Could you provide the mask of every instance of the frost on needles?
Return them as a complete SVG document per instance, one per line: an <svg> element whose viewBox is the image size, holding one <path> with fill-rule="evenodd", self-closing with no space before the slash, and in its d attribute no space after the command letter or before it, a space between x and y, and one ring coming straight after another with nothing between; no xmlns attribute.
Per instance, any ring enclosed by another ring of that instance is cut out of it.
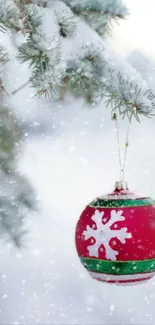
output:
<svg viewBox="0 0 155 325"><path fill-rule="evenodd" d="M18 52L17 56L20 61L29 63L31 73L29 84L36 89L36 94L41 95L47 95L51 100L61 98L67 91L71 91L75 96L83 96L90 102L102 99L114 109L118 109L123 116L127 114L130 119L134 115L139 121L139 114L150 116L155 105L154 100L154 95L148 87L147 83L143 82L140 75L121 59L122 64L118 63L117 56L115 52L109 55L109 49L105 40L111 28L114 21L125 18L129 13L122 0L65 0L61 1L57 0L0 0L1 9L0 23L1 29L7 31L11 28L14 33L23 34L23 42L18 48ZM83 33L89 30L91 38L86 44L82 44L80 50L76 51L69 51L66 56L65 48L71 43L78 31L79 25L83 25Z"/></svg>
<svg viewBox="0 0 155 325"><path fill-rule="evenodd" d="M78 1L80 0L64 0L64 1L73 11L76 15L82 16L89 25L92 28L97 31L100 35L104 36L111 29L113 21L117 21L120 19L124 19L128 14L128 10L121 0L88 0Z"/></svg>

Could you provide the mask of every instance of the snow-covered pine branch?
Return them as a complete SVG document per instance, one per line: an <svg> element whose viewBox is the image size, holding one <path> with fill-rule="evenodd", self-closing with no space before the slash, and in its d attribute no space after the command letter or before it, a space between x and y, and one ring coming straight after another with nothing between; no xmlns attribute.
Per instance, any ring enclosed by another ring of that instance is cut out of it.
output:
<svg viewBox="0 0 155 325"><path fill-rule="evenodd" d="M117 21L120 19L124 19L129 13L127 7L123 4L122 0L95 0L97 1L91 0L85 0L81 1L77 0L61 0L64 2L71 8L76 15L83 17L90 27L99 33L100 35L105 36L110 29L111 31L112 23L113 21Z"/></svg>
<svg viewBox="0 0 155 325"><path fill-rule="evenodd" d="M33 70L30 80L31 83L33 87L37 90L37 94L40 95L44 95L49 97L49 99L59 99L60 97L61 88L63 87L63 80L66 76L66 63L60 61L55 65L51 63L50 65L50 63L46 66L41 66Z"/></svg>
<svg viewBox="0 0 155 325"><path fill-rule="evenodd" d="M69 81L69 85L74 93L77 95L93 95L100 87L101 81L104 74L104 67L105 63L104 54L104 48L102 45L96 46L98 45L94 42L88 42L81 48L79 54L77 54L68 60L67 65L67 73Z"/></svg>
<svg viewBox="0 0 155 325"><path fill-rule="evenodd" d="M155 105L155 96L144 80L142 80L141 75L134 70L121 56L116 54L105 41L101 41L99 37L97 37L94 42L88 42L80 49L79 54L75 54L72 59L68 61L68 73L69 79L68 83L76 95L81 95L84 93L89 96L90 95L95 102L103 99L108 107L108 105L115 111L118 107L119 113L124 117L126 114L130 120L134 116L139 122L139 115L143 115L149 117L154 113Z"/></svg>
<svg viewBox="0 0 155 325"><path fill-rule="evenodd" d="M112 104L113 109L119 106L120 113L126 114L131 118L134 114L138 119L138 114L150 115L154 106L154 96L146 83L143 82L139 74L134 70L123 60L118 61L117 54L113 51L110 53L106 42L84 21L74 15L74 13L86 14L86 21L89 16L95 13L100 14L104 25L104 17L108 15L108 19L125 17L129 12L122 2L122 0L102 0L92 1L67 0L61 1L57 0L39 1L29 4L25 4L23 11L27 14L28 20L24 22L24 26L26 33L24 41L19 47L19 59L24 62L28 61L30 65L31 76L29 81L32 87L36 88L38 95L44 94L54 99L60 98L62 91L71 91L77 96L84 96L92 100L100 97L104 98L106 102ZM83 40L84 34L89 36L76 51L72 45L66 55L66 44L72 41L76 48L74 41L79 42L79 33L78 26L82 26L81 33Z"/></svg>
<svg viewBox="0 0 155 325"><path fill-rule="evenodd" d="M112 112L120 111L118 112L123 118L127 115L128 118L131 122L133 115L140 123L140 119L139 115L143 115L147 117L150 117L154 115L155 103L155 94L148 87L146 83L143 84L137 83L133 80L133 81L127 79L119 72L116 79L116 74L114 70L109 69L108 73L112 75L111 76L112 81L116 80L116 84L115 82L109 82L109 77L104 79L103 78L103 82L100 94L96 95L102 99L107 97L107 100L105 102L108 106L112 107ZM120 82L117 82L118 78Z"/></svg>
<svg viewBox="0 0 155 325"><path fill-rule="evenodd" d="M23 28L23 24L21 20L20 12L18 8L13 0L0 0L0 28L2 31L6 29L4 28L12 29L16 31L22 30Z"/></svg>
<svg viewBox="0 0 155 325"><path fill-rule="evenodd" d="M59 29L59 35L65 38L71 37L75 34L78 21L76 17L73 13L72 10L61 1L56 1L52 3L52 9L55 13ZM48 8L50 8L50 1L47 5Z"/></svg>
<svg viewBox="0 0 155 325"><path fill-rule="evenodd" d="M104 99L106 104L111 107L113 111L118 110L120 115L124 118L126 114L130 121L133 116L140 122L140 115L143 115L147 117L151 117L154 113L155 107L155 95L151 89L149 89L147 82L143 80L140 74L134 69L119 55L115 54L115 58L113 52L105 42L105 55L104 76L102 77L102 81L98 90L96 94L97 98Z"/></svg>
<svg viewBox="0 0 155 325"><path fill-rule="evenodd" d="M51 9L47 8L42 8L32 4L26 6L30 18L29 21L33 21L34 30L29 32L27 37L24 43L18 48L19 52L18 58L23 62L28 61L32 67L32 72L30 80L32 86L36 88L38 95L45 94L50 97L54 98L59 95L62 84L62 80L66 75L66 65L65 61L62 61L61 44L61 40L60 36L58 32L53 35L46 27L47 21L54 19L56 20L56 16ZM61 33L67 33L67 28L64 22L61 28ZM59 14L59 24L61 19ZM62 31L63 26L65 28L63 32ZM38 22L40 21L40 23L35 23ZM58 10L57 15L58 17ZM63 11L62 16L63 18Z"/></svg>

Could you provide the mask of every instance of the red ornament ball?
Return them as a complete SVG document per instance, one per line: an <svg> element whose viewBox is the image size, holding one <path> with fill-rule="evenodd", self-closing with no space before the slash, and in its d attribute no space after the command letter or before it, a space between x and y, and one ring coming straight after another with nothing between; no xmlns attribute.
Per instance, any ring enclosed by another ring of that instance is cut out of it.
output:
<svg viewBox="0 0 155 325"><path fill-rule="evenodd" d="M97 198L88 205L82 213L76 227L76 232L75 239L77 251L81 261L84 266L88 271L92 278L104 282L122 284L132 284L141 283L152 278L155 274L155 201L148 197L132 192L128 189L127 184L123 182L117 182L115 189L112 193Z"/></svg>

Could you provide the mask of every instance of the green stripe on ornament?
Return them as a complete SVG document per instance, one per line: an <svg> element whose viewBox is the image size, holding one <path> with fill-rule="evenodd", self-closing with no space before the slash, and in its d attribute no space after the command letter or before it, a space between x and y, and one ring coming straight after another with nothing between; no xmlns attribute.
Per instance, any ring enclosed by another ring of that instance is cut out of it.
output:
<svg viewBox="0 0 155 325"><path fill-rule="evenodd" d="M126 199L106 200L98 198L97 198L88 205L88 206L96 208L102 208L102 207L106 208L129 207L146 206L150 206L155 205L155 201L150 198L142 199Z"/></svg>
<svg viewBox="0 0 155 325"><path fill-rule="evenodd" d="M82 264L90 271L98 272L106 274L120 275L131 274L142 273L147 272L151 272L155 271L155 259L144 260L136 261L113 261L101 260L89 258L80 257Z"/></svg>

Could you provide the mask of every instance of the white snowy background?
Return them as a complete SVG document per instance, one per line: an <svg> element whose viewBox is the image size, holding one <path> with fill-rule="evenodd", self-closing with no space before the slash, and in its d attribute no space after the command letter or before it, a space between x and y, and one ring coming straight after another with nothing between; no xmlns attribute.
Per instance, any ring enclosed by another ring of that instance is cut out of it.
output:
<svg viewBox="0 0 155 325"><path fill-rule="evenodd" d="M41 210L36 216L29 216L28 225L30 232L26 243L27 247L21 251L17 251L13 248L1 246L0 293L0 324L122 324L154 324L155 314L155 279L145 284L137 286L121 287L103 284L91 279L81 264L77 256L74 241L74 234L76 223L82 210L88 202L98 195L112 190L115 182L119 176L115 128L110 116L110 111L103 106L88 108L81 99L75 102L72 98L67 98L65 103L56 103L52 105L45 101L32 98L32 90L27 88L16 95L11 100L14 110L25 121L32 124L37 131L33 133L26 127L24 144L19 167L28 176L34 187L40 200ZM153 37L148 37L155 27L155 23L152 19L152 13L155 8L154 1L128 0L131 16L126 22L122 22L114 31L113 36L110 40L113 47L127 58L133 65L139 68L153 88L155 79L154 69L152 63L146 64L146 70L144 64L143 55L148 55L152 61L155 49L152 43ZM135 189L155 198L155 130L154 126L155 120L141 119L141 125L134 121L131 127L126 178L131 189ZM14 89L24 81L23 75L27 78L24 66L20 67L14 60L9 76L10 89ZM126 122L121 122L121 130L122 146L125 139ZM142 53L132 57L131 53L136 50ZM139 55L142 62L139 66ZM141 24L145 18L145 26Z"/></svg>

